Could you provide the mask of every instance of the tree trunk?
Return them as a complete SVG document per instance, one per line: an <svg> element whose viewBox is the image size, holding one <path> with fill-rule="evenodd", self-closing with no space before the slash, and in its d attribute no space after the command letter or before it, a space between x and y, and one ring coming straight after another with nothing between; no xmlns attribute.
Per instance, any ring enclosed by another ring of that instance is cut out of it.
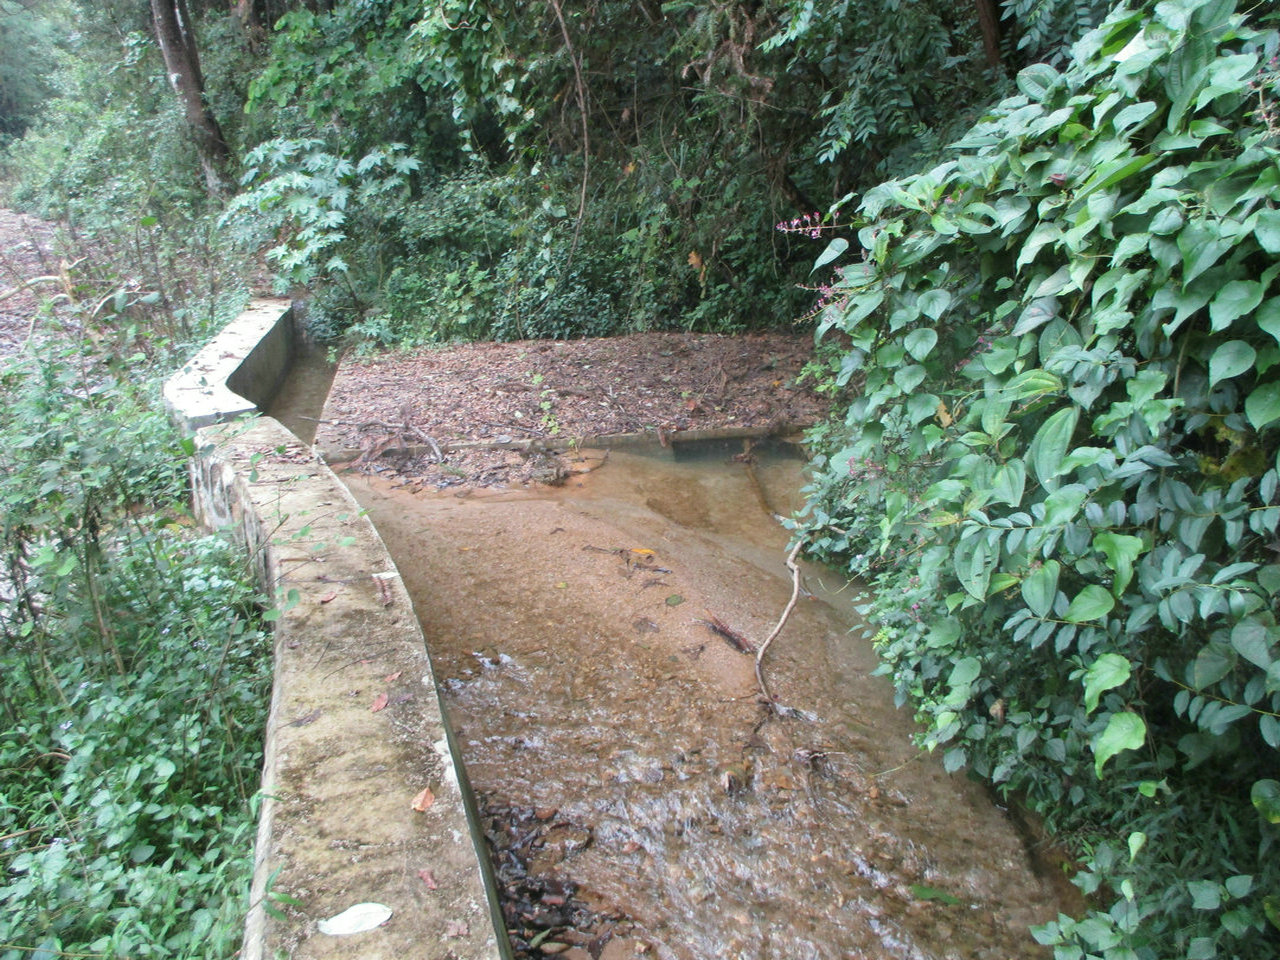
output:
<svg viewBox="0 0 1280 960"><path fill-rule="evenodd" d="M205 177L207 191L211 197L221 196L225 188L224 176L229 160L229 150L219 125L205 101L203 80L191 20L184 0L150 0L155 32L164 60L169 80L183 105L186 118L190 125Z"/></svg>
<svg viewBox="0 0 1280 960"><path fill-rule="evenodd" d="M995 0L976 0L979 23L983 39L984 49L988 66L994 69L1001 68L1000 39L1000 32L999 19Z"/></svg>
<svg viewBox="0 0 1280 960"><path fill-rule="evenodd" d="M236 0L235 7L235 12L246 38L251 53L255 55L259 54L265 35L257 10L255 0Z"/></svg>

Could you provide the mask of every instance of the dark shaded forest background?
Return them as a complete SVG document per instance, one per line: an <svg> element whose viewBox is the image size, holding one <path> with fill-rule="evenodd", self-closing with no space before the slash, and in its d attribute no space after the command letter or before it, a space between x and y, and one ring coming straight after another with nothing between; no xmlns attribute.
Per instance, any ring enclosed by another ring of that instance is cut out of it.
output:
<svg viewBox="0 0 1280 960"><path fill-rule="evenodd" d="M1280 953L1280 562L1280 293L1280 45L1274 3L1192 0L1114 4L1092 0L760 0L756 2L357 0L336 3L0 0L0 160L5 203L61 223L68 245L51 306L96 357L92 385L73 386L66 366L24 381L4 427L14 449L41 452L0 470L6 505L32 511L36 489L71 506L39 526L6 526L10 576L50 591L58 576L77 623L95 624L108 675L124 675L94 582L98 542L72 562L47 551L51 528L68 544L102 528L83 491L123 469L105 453L64 490L46 465L83 456L84 441L33 428L69 394L88 404L174 362L264 284L305 301L317 336L370 349L465 339L574 338L662 328L732 333L792 323L814 329L819 348L809 373L832 400L832 418L810 435L814 472L806 510L789 524L809 552L871 585L869 616L885 672L921 723L920 743L1038 817L1069 852L1090 909L1034 931L1059 959L1270 958ZM7 615L5 641L41 704L74 680L50 668L41 610L31 603ZM5 902L31 902L38 868L66 876L51 846L13 866ZM121 945L66 931L56 949ZM50 755L27 733L14 765ZM162 845L147 838L129 848L141 868Z"/></svg>

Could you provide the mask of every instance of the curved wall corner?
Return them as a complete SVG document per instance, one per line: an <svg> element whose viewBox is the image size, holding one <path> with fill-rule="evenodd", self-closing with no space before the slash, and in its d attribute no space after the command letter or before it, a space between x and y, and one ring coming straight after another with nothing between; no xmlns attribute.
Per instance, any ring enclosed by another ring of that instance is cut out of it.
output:
<svg viewBox="0 0 1280 960"><path fill-rule="evenodd" d="M389 960L438 955L470 960L511 957L466 777L453 748L421 629L399 575L379 535L341 482L313 451L272 418L235 419L275 392L288 369L296 336L288 303L259 301L179 373L165 387L165 401L175 421L196 433L197 451L190 468L195 514L208 527L229 530L247 545L264 587L276 596L281 610L274 636L274 682L268 721L252 896L241 957L250 960L281 957ZM391 908L390 920L367 932L341 936L320 932L320 922L369 901Z"/></svg>

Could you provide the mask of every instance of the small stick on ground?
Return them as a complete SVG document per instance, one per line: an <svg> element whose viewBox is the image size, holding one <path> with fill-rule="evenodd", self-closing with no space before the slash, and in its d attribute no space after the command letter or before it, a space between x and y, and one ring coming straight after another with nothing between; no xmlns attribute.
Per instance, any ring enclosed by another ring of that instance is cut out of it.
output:
<svg viewBox="0 0 1280 960"><path fill-rule="evenodd" d="M797 542L790 551L786 561L787 568L792 572L793 588L791 597L774 629L756 651L755 672L759 687L769 707L776 712L782 712L777 702L769 690L763 674L762 661L771 643L781 632L796 604L800 594L801 584L801 574L796 561L803 542Z"/></svg>

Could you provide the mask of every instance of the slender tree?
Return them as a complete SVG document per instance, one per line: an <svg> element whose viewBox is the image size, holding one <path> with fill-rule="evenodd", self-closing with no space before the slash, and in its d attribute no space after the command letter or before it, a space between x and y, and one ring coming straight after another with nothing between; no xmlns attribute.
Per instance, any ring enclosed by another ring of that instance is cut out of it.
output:
<svg viewBox="0 0 1280 960"><path fill-rule="evenodd" d="M996 0L976 0L979 23L983 41L984 52L988 66L994 69L999 68L1002 64L1000 49L1001 35Z"/></svg>
<svg viewBox="0 0 1280 960"><path fill-rule="evenodd" d="M211 197L221 196L225 186L225 174L230 158L229 149L221 129L204 96L204 84L191 18L184 0L149 0L156 37L162 53L169 80L183 105L186 118L191 127L204 174L208 193Z"/></svg>

